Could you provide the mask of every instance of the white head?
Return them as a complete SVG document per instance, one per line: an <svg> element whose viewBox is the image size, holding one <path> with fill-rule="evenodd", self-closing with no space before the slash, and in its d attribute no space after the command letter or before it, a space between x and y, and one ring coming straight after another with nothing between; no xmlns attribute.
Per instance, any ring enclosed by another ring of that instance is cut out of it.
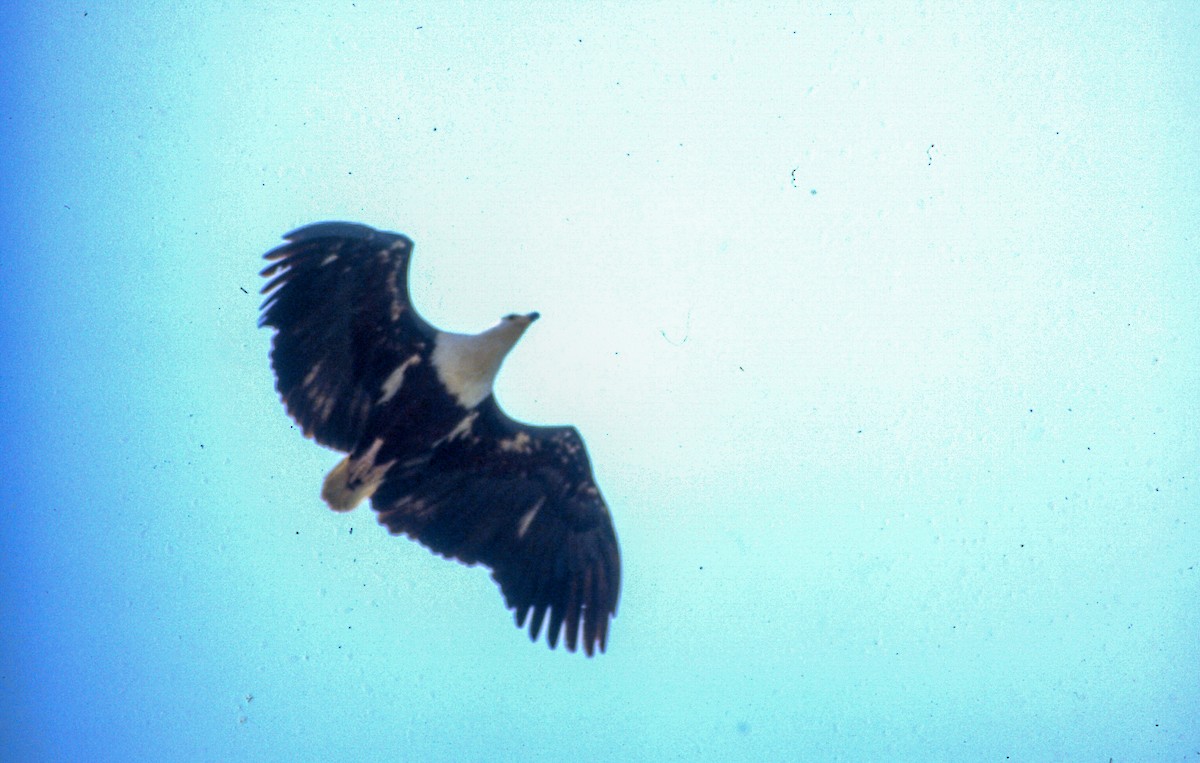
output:
<svg viewBox="0 0 1200 763"><path fill-rule="evenodd" d="M474 408L491 393L494 380L504 358L540 313L533 312L526 314L508 314L495 326L479 334L473 335L438 332L431 361L440 379L447 389L464 408Z"/></svg>

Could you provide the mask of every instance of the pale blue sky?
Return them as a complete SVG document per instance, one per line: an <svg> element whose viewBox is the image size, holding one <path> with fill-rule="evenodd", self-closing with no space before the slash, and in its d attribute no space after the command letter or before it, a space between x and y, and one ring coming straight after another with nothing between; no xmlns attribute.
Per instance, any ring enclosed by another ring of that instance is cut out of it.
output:
<svg viewBox="0 0 1200 763"><path fill-rule="evenodd" d="M716 4L174 3L8 4L0 13L0 312L3 485L0 489L0 760L1193 760L1200 749L1200 402L1200 15L1192 4ZM592 660L528 643L486 572L450 563L378 527L368 510L336 516L319 501L319 482L338 456L301 438L278 403L257 318L260 256L294 226L323 219L348 219L407 233L417 242L411 289L423 315L446 330L477 331L513 310L543 313L502 369L497 396L514 417L580 428L617 523L626 575L607 654Z"/></svg>

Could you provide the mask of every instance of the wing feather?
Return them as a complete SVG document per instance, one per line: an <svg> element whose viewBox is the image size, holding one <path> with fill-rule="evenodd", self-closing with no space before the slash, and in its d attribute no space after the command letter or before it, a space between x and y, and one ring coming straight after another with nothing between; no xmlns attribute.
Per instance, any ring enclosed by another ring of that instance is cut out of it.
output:
<svg viewBox="0 0 1200 763"><path fill-rule="evenodd" d="M424 350L436 331L413 311L407 285L407 271L414 245L407 237L352 223L326 222L305 226L283 236L287 242L264 256L271 263L261 272L268 280L259 325L276 328L271 355L279 392L291 417L302 427L306 435L331 448L350 452L361 438L371 410L381 395L380 383L407 358Z"/></svg>
<svg viewBox="0 0 1200 763"><path fill-rule="evenodd" d="M543 624L547 623L546 640L553 649L562 635L567 649L573 652L581 642L587 655L606 648L608 622L616 614L620 585L619 549L610 514L597 488L579 432L569 427L532 427L510 420L489 396L479 407L479 413L467 432L434 448L426 457L393 468L371 499L380 519L392 532L408 534L441 555L490 567L519 628L528 620L531 640L537 640Z"/></svg>

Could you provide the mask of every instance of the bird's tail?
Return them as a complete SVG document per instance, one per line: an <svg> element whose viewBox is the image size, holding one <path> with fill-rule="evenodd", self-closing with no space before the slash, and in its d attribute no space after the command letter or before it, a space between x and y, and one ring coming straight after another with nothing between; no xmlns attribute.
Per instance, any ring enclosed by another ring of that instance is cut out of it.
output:
<svg viewBox="0 0 1200 763"><path fill-rule="evenodd" d="M324 481L321 493L322 497L331 508L336 511L348 511L354 508L365 498L375 491L378 483L356 481L356 485L351 485L350 457L348 456L341 460L327 476Z"/></svg>

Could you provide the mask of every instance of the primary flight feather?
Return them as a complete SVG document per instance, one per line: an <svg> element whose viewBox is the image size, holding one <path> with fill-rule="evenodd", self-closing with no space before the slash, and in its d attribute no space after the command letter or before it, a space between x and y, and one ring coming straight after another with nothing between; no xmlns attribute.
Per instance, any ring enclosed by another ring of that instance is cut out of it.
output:
<svg viewBox="0 0 1200 763"><path fill-rule="evenodd" d="M499 407L491 391L500 363L539 314L512 314L478 335L453 334L435 329L413 310L406 281L414 244L405 236L350 223L324 221L285 234L286 243L269 252L260 325L275 328L270 358L287 412L317 442L348 454L326 477L321 495L334 510L346 511L368 498L381 523L394 534L405 533L441 555L490 568L520 628L528 621L530 638L536 640L545 622L548 645L555 647L561 634L569 651L581 643L587 654L605 650L610 619L616 614L620 585L619 550L610 514L596 484L582 439L573 427L535 427L512 420Z"/></svg>

